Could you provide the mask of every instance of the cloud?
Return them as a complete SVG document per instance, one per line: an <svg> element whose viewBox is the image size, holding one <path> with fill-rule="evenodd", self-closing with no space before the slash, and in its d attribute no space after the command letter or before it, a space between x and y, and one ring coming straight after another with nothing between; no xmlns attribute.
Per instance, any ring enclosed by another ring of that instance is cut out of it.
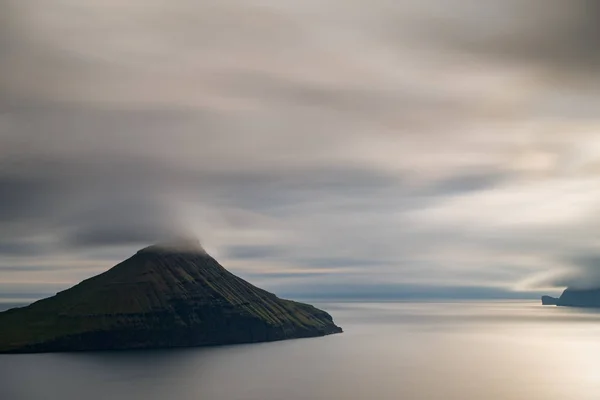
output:
<svg viewBox="0 0 600 400"><path fill-rule="evenodd" d="M449 46L472 54L492 57L499 63L515 62L529 64L552 73L574 74L581 73L591 74L595 71L600 61L596 48L596 44L600 38L599 21L600 2L596 0L579 0L568 2L557 0L510 0L501 2L488 0L484 1L455 0L442 10L438 1L423 2L431 8L429 15L430 22L437 22L434 26L428 25L424 30L424 34L434 41L439 41L444 50Z"/></svg>
<svg viewBox="0 0 600 400"><path fill-rule="evenodd" d="M375 1L276 2L156 0L142 4L127 1L7 0L0 4L0 282L33 294L26 283L42 281L66 286L113 265L145 245L167 236L194 233L223 264L252 281L297 293L327 280L354 290L359 283L386 293L424 287L483 288L466 290L479 295L521 289L540 274L556 274L574 264L576 276L587 276L589 262L576 257L597 245L598 163L599 93L595 81L598 1L523 0ZM566 284L568 280L551 280L552 285Z"/></svg>
<svg viewBox="0 0 600 400"><path fill-rule="evenodd" d="M239 259L264 259L273 257L278 255L282 253L282 249L277 246L257 246L239 245L237 246L231 246L226 249L226 253L228 257Z"/></svg>
<svg viewBox="0 0 600 400"><path fill-rule="evenodd" d="M327 284L315 283L310 286L303 287L293 286L273 286L280 292L291 297L325 300L357 300L370 301L411 300L415 301L424 300L447 300L488 299L530 299L539 298L540 293L536 292L524 293L519 293L500 288L475 286L424 285L394 284L379 283L375 285L371 284Z"/></svg>
<svg viewBox="0 0 600 400"><path fill-rule="evenodd" d="M588 250L588 252L582 251L578 254L573 254L569 257L565 257L559 268L555 268L544 271L529 277L523 282L523 286L527 288L535 289L557 287L567 287L575 289L594 289L600 287L600 256L594 251Z"/></svg>

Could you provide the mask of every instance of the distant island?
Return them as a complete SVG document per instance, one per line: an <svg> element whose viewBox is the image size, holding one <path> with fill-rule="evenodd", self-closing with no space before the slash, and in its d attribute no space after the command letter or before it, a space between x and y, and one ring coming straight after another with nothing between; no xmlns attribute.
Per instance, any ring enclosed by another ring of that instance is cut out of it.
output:
<svg viewBox="0 0 600 400"><path fill-rule="evenodd" d="M582 289L566 288L559 298L548 296L542 296L542 305L552 305L570 307L579 307L600 308L600 288L592 289Z"/></svg>
<svg viewBox="0 0 600 400"><path fill-rule="evenodd" d="M203 250L199 243L181 243L149 246L104 273L88 279L69 289L25 307L13 309L0 313L0 353L51 352L203 346L272 341L321 336L342 332L341 328L335 325L329 314L310 305L279 298L273 294L254 286L229 272Z"/></svg>

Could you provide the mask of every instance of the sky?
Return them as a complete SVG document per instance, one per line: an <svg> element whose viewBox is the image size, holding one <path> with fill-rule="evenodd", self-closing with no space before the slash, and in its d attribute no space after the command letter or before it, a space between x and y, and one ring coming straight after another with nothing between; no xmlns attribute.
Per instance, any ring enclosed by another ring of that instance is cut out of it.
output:
<svg viewBox="0 0 600 400"><path fill-rule="evenodd" d="M37 299L104 271L149 244L174 235L198 236L204 248L228 269L262 287L288 296L396 298L413 297L525 297L570 286L600 286L600 78L600 0L203 0L0 0L0 299Z"/></svg>

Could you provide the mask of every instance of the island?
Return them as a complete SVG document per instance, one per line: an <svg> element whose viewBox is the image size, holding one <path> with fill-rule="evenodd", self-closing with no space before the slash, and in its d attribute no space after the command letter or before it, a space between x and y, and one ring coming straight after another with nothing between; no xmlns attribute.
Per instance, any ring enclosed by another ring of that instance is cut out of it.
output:
<svg viewBox="0 0 600 400"><path fill-rule="evenodd" d="M323 336L342 332L328 313L307 304L282 299L249 283L226 270L197 243L188 241L150 246L139 251L133 256L101 274L85 280L69 289L25 307L16 308L0 313L0 353L58 352L161 348L203 346L263 342Z"/></svg>
<svg viewBox="0 0 600 400"><path fill-rule="evenodd" d="M579 307L600 308L600 288L590 289L584 289L566 288L558 299L550 296L542 296L542 305L552 305L570 307Z"/></svg>

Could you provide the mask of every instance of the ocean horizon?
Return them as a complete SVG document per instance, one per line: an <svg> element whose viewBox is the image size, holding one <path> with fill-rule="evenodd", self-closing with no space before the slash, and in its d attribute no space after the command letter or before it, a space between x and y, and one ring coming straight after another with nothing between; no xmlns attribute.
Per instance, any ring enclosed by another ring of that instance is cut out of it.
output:
<svg viewBox="0 0 600 400"><path fill-rule="evenodd" d="M539 302L509 300L471 301L443 302L372 302L318 303L314 304L330 313L345 332L325 337L266 343L198 348L14 355L0 355L0 375L5 383L0 386L0 398L14 400L128 399L277 400L321 399L326 400L408 399L415 400L436 399L453 400L474 399L507 400L527 399L562 400L566 398L595 399L600 384L594 371L595 355L600 348L600 311L541 306Z"/></svg>

